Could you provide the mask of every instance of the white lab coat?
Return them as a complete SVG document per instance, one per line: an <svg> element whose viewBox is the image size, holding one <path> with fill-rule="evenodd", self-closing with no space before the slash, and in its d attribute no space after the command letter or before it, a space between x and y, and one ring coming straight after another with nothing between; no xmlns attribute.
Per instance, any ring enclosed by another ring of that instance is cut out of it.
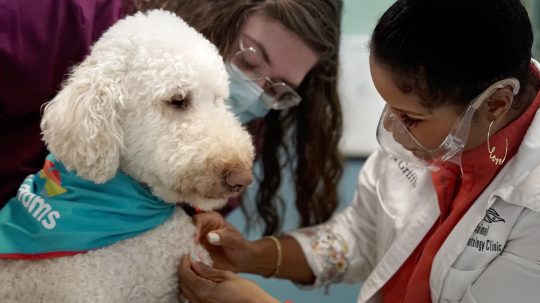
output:
<svg viewBox="0 0 540 303"><path fill-rule="evenodd" d="M505 166L469 209L449 235L434 258L430 276L432 302L540 302L540 115L538 111L517 153ZM369 157L360 173L357 191L351 205L324 224L290 233L300 244L317 279L314 287L343 281L348 282L364 281L357 302L379 302L381 288L401 266L421 241L439 216L437 197L429 172L408 167L406 163L390 158L379 150Z"/></svg>

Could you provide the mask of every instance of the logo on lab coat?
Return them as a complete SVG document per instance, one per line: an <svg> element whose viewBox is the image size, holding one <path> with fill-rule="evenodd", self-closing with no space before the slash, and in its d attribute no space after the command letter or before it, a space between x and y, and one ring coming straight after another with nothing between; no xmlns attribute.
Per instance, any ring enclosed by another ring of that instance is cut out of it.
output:
<svg viewBox="0 0 540 303"><path fill-rule="evenodd" d="M495 209L489 208L486 213L483 219L474 230L473 235L468 239L467 246L475 248L480 252L501 252L503 249L503 244L496 240L488 238L490 229L493 223L502 222L506 222L498 213Z"/></svg>
<svg viewBox="0 0 540 303"><path fill-rule="evenodd" d="M495 209L491 208L490 207L487 211L486 209L486 214L483 220L484 221L488 223L500 222L504 222L506 221L502 218L500 216Z"/></svg>

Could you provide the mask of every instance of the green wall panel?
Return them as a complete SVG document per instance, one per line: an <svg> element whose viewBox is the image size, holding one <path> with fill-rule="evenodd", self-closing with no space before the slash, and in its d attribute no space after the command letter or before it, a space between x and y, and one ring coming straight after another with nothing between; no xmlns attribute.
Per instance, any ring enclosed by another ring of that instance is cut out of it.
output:
<svg viewBox="0 0 540 303"><path fill-rule="evenodd" d="M342 29L344 34L353 34L357 33L362 34L367 34L371 31L378 18L394 1L392 0L345 0L344 5L343 25Z"/></svg>

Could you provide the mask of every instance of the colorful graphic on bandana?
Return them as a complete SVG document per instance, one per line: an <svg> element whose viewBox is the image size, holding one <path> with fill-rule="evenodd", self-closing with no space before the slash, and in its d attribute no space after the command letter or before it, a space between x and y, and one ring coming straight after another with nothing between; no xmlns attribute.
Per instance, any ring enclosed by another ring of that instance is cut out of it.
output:
<svg viewBox="0 0 540 303"><path fill-rule="evenodd" d="M62 182L61 181L61 177L59 172L51 161L47 159L42 170L40 171L39 176L40 178L45 179L44 194L46 193L49 197L52 197L66 192L66 189L61 186Z"/></svg>
<svg viewBox="0 0 540 303"><path fill-rule="evenodd" d="M170 218L175 210L175 204L165 202L152 195L148 189L129 176L120 171L110 180L100 185L78 177L76 172L68 169L51 155L49 155L42 170L34 175L29 175L22 183L17 193L0 211L0 258L29 259L36 259L68 256L111 245L119 241L137 236L158 226Z"/></svg>

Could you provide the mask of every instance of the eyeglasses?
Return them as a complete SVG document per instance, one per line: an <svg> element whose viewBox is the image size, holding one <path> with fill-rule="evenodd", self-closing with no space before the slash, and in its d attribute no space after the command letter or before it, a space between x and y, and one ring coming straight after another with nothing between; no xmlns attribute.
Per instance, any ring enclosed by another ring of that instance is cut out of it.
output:
<svg viewBox="0 0 540 303"><path fill-rule="evenodd" d="M270 72L270 67L259 51L253 47L245 47L242 41L238 41L241 49L230 58L230 63L237 67L241 74L233 69L233 74L243 80L261 83L264 91L260 98L269 108L276 110L281 110L296 106L300 103L302 99L298 93L286 83L282 82L274 82L268 75Z"/></svg>

